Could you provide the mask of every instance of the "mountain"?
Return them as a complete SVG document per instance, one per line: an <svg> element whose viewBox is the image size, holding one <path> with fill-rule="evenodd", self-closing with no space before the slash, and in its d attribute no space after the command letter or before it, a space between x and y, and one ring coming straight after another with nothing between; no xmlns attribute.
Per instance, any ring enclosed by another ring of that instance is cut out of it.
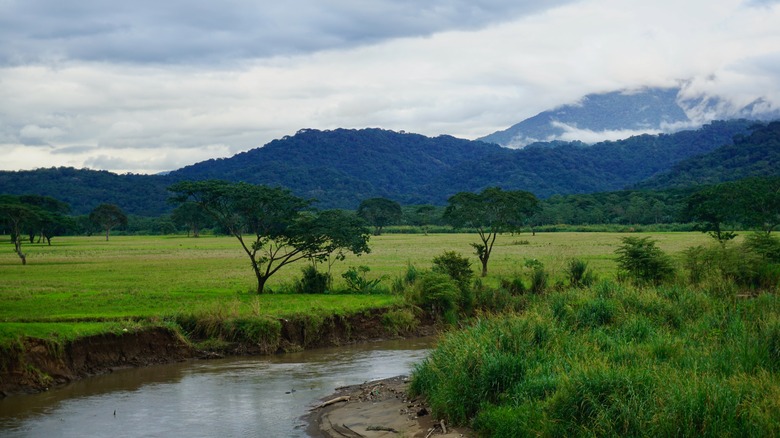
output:
<svg viewBox="0 0 780 438"><path fill-rule="evenodd" d="M437 176L462 163L477 161L488 154L501 153L504 149L496 145L442 136L431 138L422 135L377 129L364 129L358 130L340 129L323 131L306 129L298 131L295 135L272 141L264 146L224 159L206 161L171 172L168 176L175 180L194 180L215 178L288 187L300 196L318 199L328 207L354 208L364 199L372 197L385 197L408 203L429 201L430 197L417 198L417 192L421 187L431 184Z"/></svg>
<svg viewBox="0 0 780 438"><path fill-rule="evenodd" d="M731 144L726 144L708 153L692 157L676 164L667 172L662 173L636 185L637 188L648 189L661 189L689 187L695 185L706 185L752 177L780 176L780 120L769 124L756 126L749 135L738 135Z"/></svg>
<svg viewBox="0 0 780 438"><path fill-rule="evenodd" d="M478 140L515 148L538 142L579 139L591 143L588 139L624 138L633 133L669 133L698 127L713 120L748 119L768 121L780 118L780 109L774 109L763 100L759 99L743 107L736 106L729 101L715 96L697 95L690 97L684 88L648 88L587 95L578 102L540 113L508 128L483 137Z"/></svg>
<svg viewBox="0 0 780 438"><path fill-rule="evenodd" d="M432 138L420 135L376 129L305 130L229 158L204 161L163 175L116 175L109 172L67 168L38 169L34 171L0 172L0 193L19 194L31 193L55 197L71 204L73 213L84 215L101 202L115 203L128 213L153 216L169 211L166 187L176 181L214 178L288 187L298 196L318 199L321 208L356 208L361 200L373 197L386 197L405 204L445 204L448 197L460 191L477 191L489 186L528 190L540 197L562 194L600 192L621 189L667 171L682 160L708 153L723 145L731 144L735 135L748 135L753 122L737 120L725 122L714 122L699 129L668 134L635 136L624 140L598 143L590 146L580 142L537 144L521 149L510 149L487 143L442 136Z"/></svg>

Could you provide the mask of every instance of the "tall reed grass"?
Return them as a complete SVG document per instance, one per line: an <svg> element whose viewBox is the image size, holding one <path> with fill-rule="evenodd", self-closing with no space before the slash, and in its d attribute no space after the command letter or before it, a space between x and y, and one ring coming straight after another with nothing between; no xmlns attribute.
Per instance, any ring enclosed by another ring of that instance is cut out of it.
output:
<svg viewBox="0 0 780 438"><path fill-rule="evenodd" d="M433 352L413 373L411 392L426 395L435 414L454 424L469 424L486 437L545 436L780 436L780 297L767 293L754 299L726 300L711 291L676 285L648 287L602 281L587 288L561 290L544 295L527 295L526 309L522 314L478 320L472 327L446 335Z"/></svg>

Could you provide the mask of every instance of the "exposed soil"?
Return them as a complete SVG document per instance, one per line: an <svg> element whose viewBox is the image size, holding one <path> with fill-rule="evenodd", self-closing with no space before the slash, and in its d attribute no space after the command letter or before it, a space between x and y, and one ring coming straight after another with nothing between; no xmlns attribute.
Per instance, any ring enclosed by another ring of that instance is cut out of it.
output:
<svg viewBox="0 0 780 438"><path fill-rule="evenodd" d="M189 343L173 330L158 327L119 334L104 334L86 337L67 342L63 345L28 337L1 354L0 361L0 394L23 393L37 392L75 380L94 375L107 373L119 368L142 366L180 361L193 356L193 350Z"/></svg>
<svg viewBox="0 0 780 438"><path fill-rule="evenodd" d="M175 362L193 358L209 358L222 357L226 354L269 354L399 337L389 332L381 323L384 310L374 310L348 317L334 316L327 318L313 330L305 320L282 320L282 327L278 344L270 345L259 345L235 343L219 352L196 350L189 341L174 330L161 327L144 329L118 334L104 334L86 337L61 344L28 337L6 349L0 349L0 397L17 393L31 393L44 391L54 386L91 376L111 372L116 369ZM405 333L406 337L426 336L436 332L431 324L424 324L413 333Z"/></svg>
<svg viewBox="0 0 780 438"><path fill-rule="evenodd" d="M346 438L413 437L417 438L434 437L468 437L475 436L472 431L464 428L453 428L433 417L423 397L410 399L407 395L408 381L405 375L336 389L334 394L321 400L324 405L330 401L339 400L326 406L316 407L304 418L309 424L307 431L309 435L330 438Z"/></svg>

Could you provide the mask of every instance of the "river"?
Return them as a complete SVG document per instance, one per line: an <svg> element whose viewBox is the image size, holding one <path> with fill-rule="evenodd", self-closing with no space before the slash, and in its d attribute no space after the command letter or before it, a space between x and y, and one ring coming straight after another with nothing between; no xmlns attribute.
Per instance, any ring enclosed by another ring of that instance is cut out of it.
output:
<svg viewBox="0 0 780 438"><path fill-rule="evenodd" d="M271 356L250 357L210 360L196 360L173 364L122 370L72 383L40 394L13 396L0 400L0 437L306 437L306 426L301 418L316 401L331 394L337 387L409 373L414 364L423 360L432 344L432 338L396 341L387 341Z"/></svg>

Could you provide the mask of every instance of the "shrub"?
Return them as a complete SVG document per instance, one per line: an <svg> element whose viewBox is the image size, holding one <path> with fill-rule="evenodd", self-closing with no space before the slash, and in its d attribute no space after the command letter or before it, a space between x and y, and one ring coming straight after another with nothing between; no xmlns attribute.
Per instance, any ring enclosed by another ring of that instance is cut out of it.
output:
<svg viewBox="0 0 780 438"><path fill-rule="evenodd" d="M615 252L618 254L617 262L620 271L638 283L644 283L659 284L672 278L675 272L674 265L671 258L656 246L654 241L647 237L623 237L622 243Z"/></svg>
<svg viewBox="0 0 780 438"><path fill-rule="evenodd" d="M780 263L780 239L777 238L767 233L758 232L746 236L743 246L749 251L761 256L771 263Z"/></svg>
<svg viewBox="0 0 780 438"><path fill-rule="evenodd" d="M587 287L591 285L595 282L596 278L592 271L588 269L588 264L584 261L576 258L570 260L567 265L566 272L570 285L578 288Z"/></svg>
<svg viewBox="0 0 780 438"><path fill-rule="evenodd" d="M365 275L371 270L366 266L359 266L358 268L350 267L342 276L347 283L347 287L350 291L358 293L375 293L380 291L378 287L382 280L382 278L368 280Z"/></svg>
<svg viewBox="0 0 780 438"><path fill-rule="evenodd" d="M417 328L418 320L415 316L412 310L404 308L405 309L397 309L386 312L382 317L382 323L385 328L396 335L408 333Z"/></svg>
<svg viewBox="0 0 780 438"><path fill-rule="evenodd" d="M520 277L515 277L509 280L505 279L501 279L500 283L502 289L504 289L513 295L520 295L526 292L527 290L523 281Z"/></svg>
<svg viewBox="0 0 780 438"><path fill-rule="evenodd" d="M306 294L321 294L326 292L330 287L332 279L329 273L323 272L319 272L314 265L308 265L302 269L303 277L295 283L295 292Z"/></svg>
<svg viewBox="0 0 780 438"><path fill-rule="evenodd" d="M461 292L459 286L452 278L445 274L434 272L426 272L419 275L410 297L410 301L423 309L433 316L440 317L450 312L458 310L458 302Z"/></svg>
<svg viewBox="0 0 780 438"><path fill-rule="evenodd" d="M474 274L469 259L454 251L446 251L441 255L434 258L433 263L432 271L446 274L460 284L464 285L468 285Z"/></svg>
<svg viewBox="0 0 780 438"><path fill-rule="evenodd" d="M416 280L418 275L418 271L414 265L408 263L406 271L403 276L397 277L394 279L391 290L395 294L399 294L403 293L406 289L414 284Z"/></svg>

